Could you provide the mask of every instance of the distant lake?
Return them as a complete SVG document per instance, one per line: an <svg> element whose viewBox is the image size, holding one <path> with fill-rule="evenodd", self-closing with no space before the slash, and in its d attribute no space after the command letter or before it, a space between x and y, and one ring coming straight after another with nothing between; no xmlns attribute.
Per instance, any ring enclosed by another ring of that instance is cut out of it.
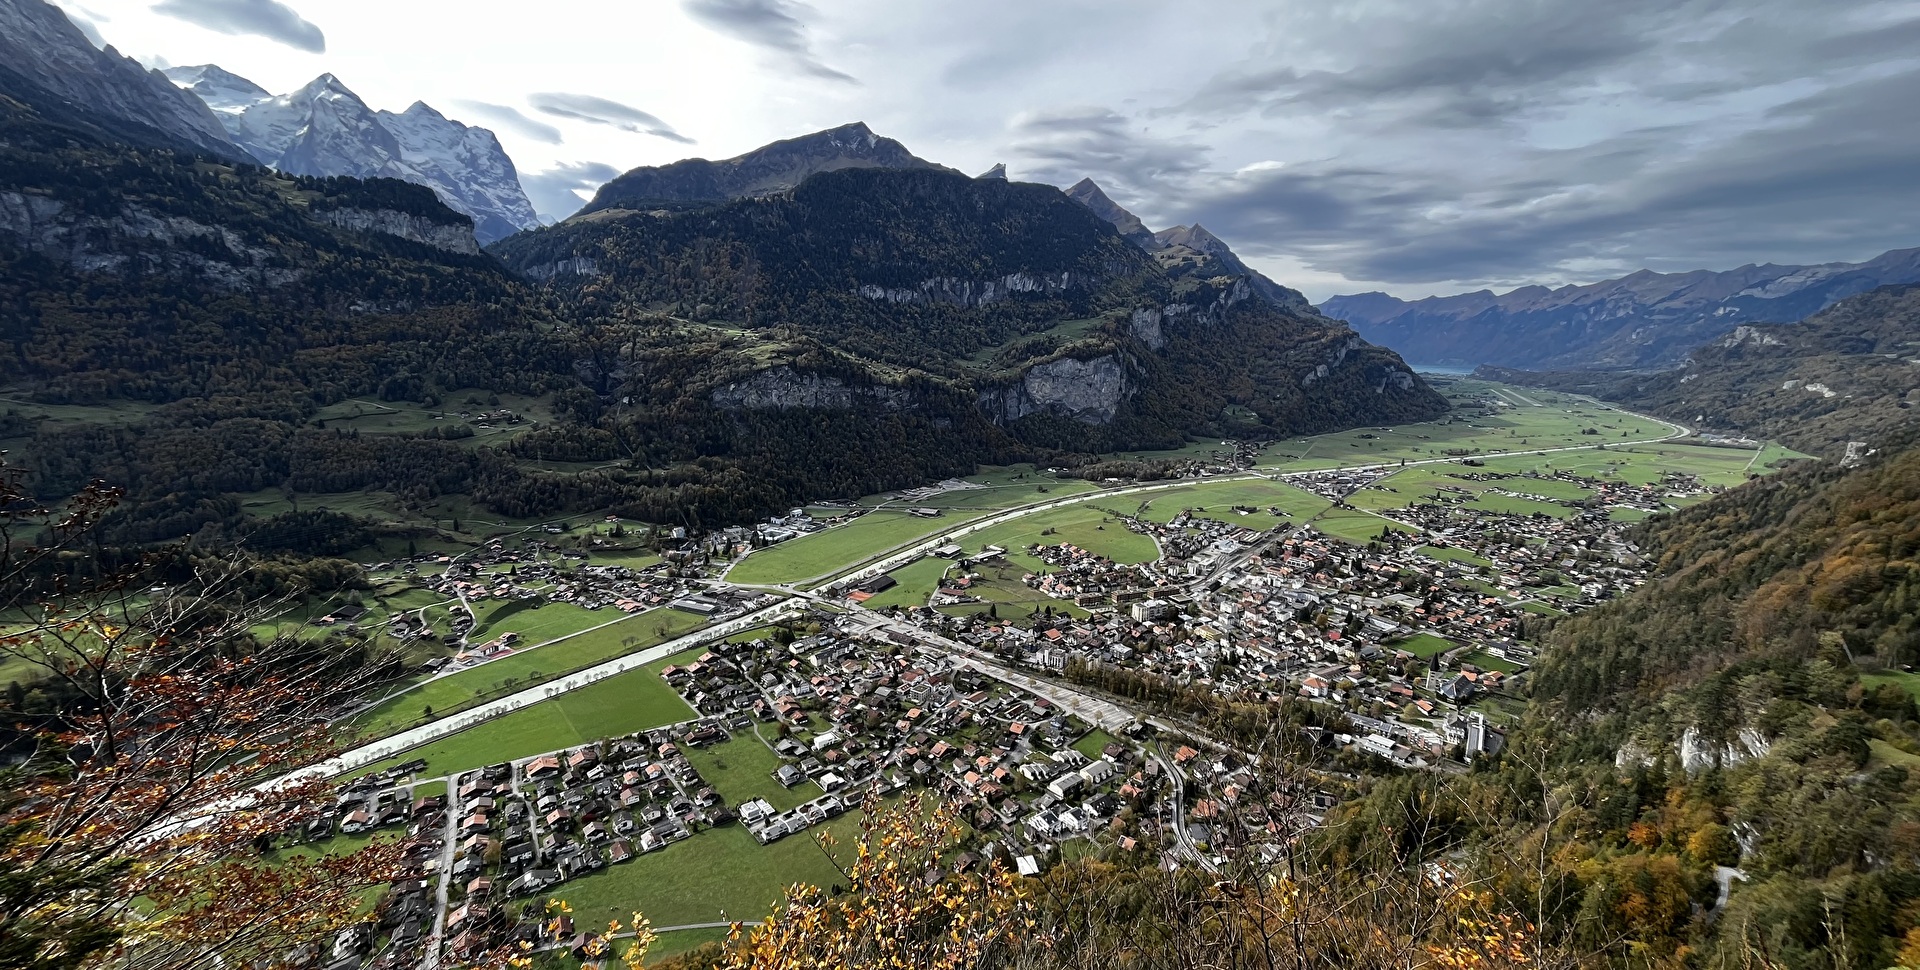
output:
<svg viewBox="0 0 1920 970"><path fill-rule="evenodd" d="M1467 365L1447 364L1417 363L1409 362L1408 366L1417 372L1441 375L1462 376L1468 376L1475 370L1474 366Z"/></svg>

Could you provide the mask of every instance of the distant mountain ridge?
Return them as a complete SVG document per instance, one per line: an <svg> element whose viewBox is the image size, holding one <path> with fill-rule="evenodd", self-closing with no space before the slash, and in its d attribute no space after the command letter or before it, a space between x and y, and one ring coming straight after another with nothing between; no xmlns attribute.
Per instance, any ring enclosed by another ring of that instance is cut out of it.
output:
<svg viewBox="0 0 1920 970"><path fill-rule="evenodd" d="M1301 293L1276 283L1240 260L1226 243L1197 223L1191 226L1177 226L1157 232L1150 230L1137 216L1111 200L1092 179L1087 178L1064 190L1068 197L1082 204L1116 228L1124 238L1150 253L1170 272L1185 270L1246 277L1255 292L1276 305L1295 312L1316 312Z"/></svg>
<svg viewBox="0 0 1920 970"><path fill-rule="evenodd" d="M230 160L243 160L246 154L231 142L216 116L205 104L110 47L98 50L60 9L42 0L0 0L0 94L27 104L50 119L57 118L139 146L175 148Z"/></svg>
<svg viewBox="0 0 1920 970"><path fill-rule="evenodd" d="M687 159L666 165L635 168L604 184L577 216L609 209L646 209L665 203L706 203L772 195L792 189L812 174L849 168L945 169L915 156L898 141L875 134L866 124L857 122L773 143L732 158L714 161L701 158Z"/></svg>
<svg viewBox="0 0 1920 970"><path fill-rule="evenodd" d="M1334 297L1319 305L1322 312L1349 322L1367 339L1394 347L1410 360L1426 363L1490 364L1530 369L1643 368L1676 364L1694 348L1745 323L1792 323L1841 300L1883 285L1920 281L1920 248L1891 251L1866 262L1811 265L1749 265L1725 272L1701 271L1667 274L1643 270L1625 277L1584 285L1523 287L1499 296L1487 290L1407 302L1379 292Z"/></svg>
<svg viewBox="0 0 1920 970"><path fill-rule="evenodd" d="M1585 393L1674 418L1711 431L1730 431L1779 440L1801 450L1839 460L1854 440L1880 449L1916 425L1914 408L1920 404L1920 288L1920 284L1894 284L1849 297L1798 323L1743 325L1694 350L1684 367L1650 375L1583 371L1538 373L1483 366L1477 374L1494 379Z"/></svg>
<svg viewBox="0 0 1920 970"><path fill-rule="evenodd" d="M489 129L460 124L418 100L401 113L372 109L333 75L325 73L297 91L275 97L245 78L211 65L170 68L164 73L172 82L204 101L236 144L261 163L290 174L368 178L389 177L430 187L448 206L474 219L476 237L484 244L540 224L512 162Z"/></svg>

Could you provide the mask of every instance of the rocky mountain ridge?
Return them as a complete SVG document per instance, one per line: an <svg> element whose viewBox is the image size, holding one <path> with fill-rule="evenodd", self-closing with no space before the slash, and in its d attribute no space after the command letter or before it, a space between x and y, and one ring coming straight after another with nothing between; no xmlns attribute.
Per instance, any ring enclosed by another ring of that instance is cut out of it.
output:
<svg viewBox="0 0 1920 970"><path fill-rule="evenodd" d="M60 9L42 0L0 0L0 93L48 113L79 118L131 144L175 148L231 160L244 158L207 105L110 47L98 50Z"/></svg>
<svg viewBox="0 0 1920 970"><path fill-rule="evenodd" d="M334 76L325 73L295 92L275 96L244 78L211 64L169 69L164 73L174 84L206 101L234 142L263 164L291 174L367 178L395 178L429 187L450 207L473 218L476 236L485 244L539 224L512 162L489 129L460 124L418 100L403 112L375 111Z"/></svg>
<svg viewBox="0 0 1920 970"><path fill-rule="evenodd" d="M797 137L778 141L735 157L716 161L697 158L630 170L602 186L577 216L613 209L648 209L664 204L709 203L774 194L790 190L813 174L850 168L927 169L942 167L917 157L896 140L879 136L863 123L857 122Z"/></svg>
<svg viewBox="0 0 1920 970"><path fill-rule="evenodd" d="M1666 274L1644 270L1619 279L1553 288L1532 285L1498 295L1488 290L1407 302L1379 292L1333 297L1320 305L1321 312L1347 321L1370 340L1393 346L1413 361L1437 364L1486 364L1531 369L1667 367L1684 359L1694 348L1743 324L1796 322L1845 298L1885 285L1920 281L1920 249L1894 250L1862 263L1833 263L1809 266L1750 265L1724 272L1700 271Z"/></svg>
<svg viewBox="0 0 1920 970"><path fill-rule="evenodd" d="M1300 313L1315 313L1303 294L1278 284L1243 262L1226 243L1197 223L1190 226L1177 226L1157 232L1152 231L1135 215L1116 203L1091 179L1086 178L1063 191L1115 227L1124 238L1150 253L1167 269L1177 272L1245 277L1259 295L1278 306Z"/></svg>

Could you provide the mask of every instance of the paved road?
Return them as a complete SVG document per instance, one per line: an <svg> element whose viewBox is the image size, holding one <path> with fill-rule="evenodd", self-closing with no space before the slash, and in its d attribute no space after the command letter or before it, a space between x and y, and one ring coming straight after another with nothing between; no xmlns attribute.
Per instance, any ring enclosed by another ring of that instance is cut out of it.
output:
<svg viewBox="0 0 1920 970"><path fill-rule="evenodd" d="M627 655L432 722L350 750L294 775L300 779L336 776L386 759L406 750L451 735L491 719L651 663L699 645L766 624L803 606L804 599L791 599L632 654Z"/></svg>

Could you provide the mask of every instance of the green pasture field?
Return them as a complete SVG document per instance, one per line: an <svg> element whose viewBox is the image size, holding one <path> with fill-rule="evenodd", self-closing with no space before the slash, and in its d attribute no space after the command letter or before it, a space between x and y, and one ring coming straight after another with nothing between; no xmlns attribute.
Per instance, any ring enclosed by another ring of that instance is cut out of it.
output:
<svg viewBox="0 0 1920 970"><path fill-rule="evenodd" d="M775 584L821 579L896 549L951 529L987 514L984 510L956 510L935 518L919 518L902 511L876 510L846 524L790 540L752 553L735 564L726 575L727 581L744 584Z"/></svg>
<svg viewBox="0 0 1920 970"><path fill-rule="evenodd" d="M616 610L593 611L570 603L556 602L538 605L520 601L490 601L480 607L475 618L476 624L469 638L470 642L481 643L510 632L519 634L525 644L539 644L622 619L623 614Z"/></svg>
<svg viewBox="0 0 1920 970"><path fill-rule="evenodd" d="M1114 507L1130 512L1146 507L1139 515L1149 521L1168 523L1184 509L1195 509L1202 516L1263 531L1284 524L1294 523L1322 513L1332 506L1329 500L1291 485L1266 479L1238 479L1228 481L1204 482L1143 494L1135 501L1133 495L1115 498ZM1244 514L1233 511L1235 505L1256 507L1256 513ZM1265 511L1268 507L1278 507L1291 515L1274 516Z"/></svg>
<svg viewBox="0 0 1920 970"><path fill-rule="evenodd" d="M624 921L636 910L658 927L730 920L756 921L771 912L791 884L798 882L824 888L845 881L812 837L816 831L831 830L845 853L851 853L859 837L860 812L852 812L824 825L765 846L758 845L743 825L733 824L703 831L684 841L556 887L552 895L570 904L575 920L585 925L617 916Z"/></svg>
<svg viewBox="0 0 1920 970"><path fill-rule="evenodd" d="M453 774L502 761L532 756L611 736L623 735L690 719L694 713L652 668L632 670L507 714L461 732L400 753L381 767L421 757L429 764L422 776Z"/></svg>
<svg viewBox="0 0 1920 970"><path fill-rule="evenodd" d="M659 932L656 942L647 950L646 961L648 966L687 953L709 943L724 943L730 935L730 929L725 926ZM557 966L572 970L577 962L569 959L560 960Z"/></svg>
<svg viewBox="0 0 1920 970"><path fill-rule="evenodd" d="M1387 427L1370 427L1276 442L1263 453L1260 467L1289 471L1443 458L1449 450L1466 450L1476 455L1590 445L1601 442L1616 445L1664 437L1672 432L1666 425L1638 418L1591 399L1523 388L1515 393L1539 406L1522 405L1516 397L1501 397L1509 406L1498 407L1490 414L1475 409L1459 410L1435 421ZM1498 385L1462 380L1451 385L1448 393L1458 406L1495 390ZM1586 428L1599 432L1595 435L1581 434Z"/></svg>
<svg viewBox="0 0 1920 970"><path fill-rule="evenodd" d="M952 564L949 560L927 557L895 570L890 574L898 584L861 604L868 609L879 609L896 606L905 607L917 607L925 605Z"/></svg>
<svg viewBox="0 0 1920 970"><path fill-rule="evenodd" d="M972 615L994 612L1003 620L1019 621L1035 610L1050 607L1057 613L1065 613L1077 617L1087 617L1087 611L1066 601L1050 597L1022 582L1020 577L1029 570L1020 563L984 564L979 570L981 578L968 590L982 602L940 607L938 611L951 616Z"/></svg>
<svg viewBox="0 0 1920 970"><path fill-rule="evenodd" d="M1330 509L1324 513L1311 519L1308 524L1319 531L1332 537L1357 544L1364 544L1373 540L1386 528L1405 533L1408 527L1365 511L1354 509Z"/></svg>
<svg viewBox="0 0 1920 970"><path fill-rule="evenodd" d="M789 810L822 795L821 789L809 782L787 790L771 776L781 763L781 759L751 732L739 732L729 741L706 748L683 747L683 752L703 780L725 799L728 804L736 806L752 798L763 798L780 811Z"/></svg>
<svg viewBox="0 0 1920 970"><path fill-rule="evenodd" d="M383 737L430 719L424 712L430 707L435 718L456 713L496 697L533 687L571 672L647 648L701 627L706 620L693 614L661 609L620 619L610 625L539 646L527 648L473 668L428 681L390 699L355 719L355 726L367 739Z"/></svg>
<svg viewBox="0 0 1920 970"><path fill-rule="evenodd" d="M1448 547L1423 546L1416 550L1423 555L1436 560L1447 562L1455 562L1478 567L1492 567L1490 562L1463 549Z"/></svg>
<svg viewBox="0 0 1920 970"><path fill-rule="evenodd" d="M1103 504L1097 499L1021 517L964 537L964 545L973 552L991 544L1006 548L1008 560L1034 571L1048 571L1051 567L1024 552L1030 544L1051 545L1070 543L1119 563L1148 562L1158 557L1158 547L1152 538L1130 531L1120 519L1093 506ZM1116 498L1116 505L1127 497Z"/></svg>

